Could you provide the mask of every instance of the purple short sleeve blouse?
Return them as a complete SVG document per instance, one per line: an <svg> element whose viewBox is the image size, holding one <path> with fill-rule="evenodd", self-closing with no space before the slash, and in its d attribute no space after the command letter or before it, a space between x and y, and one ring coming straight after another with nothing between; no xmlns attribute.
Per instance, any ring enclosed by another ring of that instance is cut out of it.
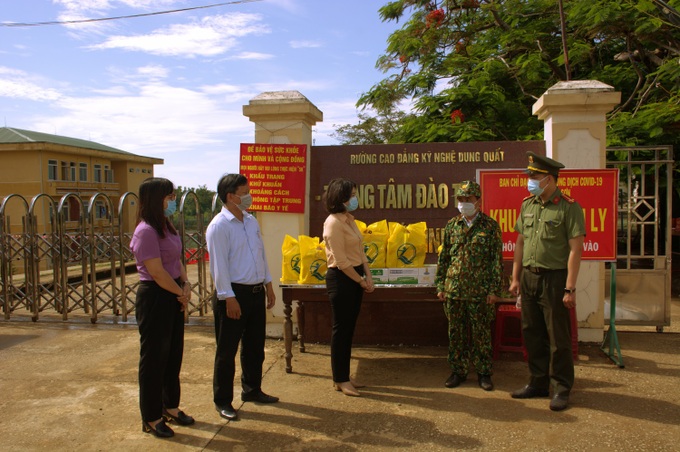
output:
<svg viewBox="0 0 680 452"><path fill-rule="evenodd" d="M144 261L153 258L161 258L162 265L172 278L176 279L181 276L181 257L182 247L180 237L167 231L165 238L161 238L152 226L142 221L137 226L131 240L130 247L135 257L140 280L149 281L153 279L144 265Z"/></svg>

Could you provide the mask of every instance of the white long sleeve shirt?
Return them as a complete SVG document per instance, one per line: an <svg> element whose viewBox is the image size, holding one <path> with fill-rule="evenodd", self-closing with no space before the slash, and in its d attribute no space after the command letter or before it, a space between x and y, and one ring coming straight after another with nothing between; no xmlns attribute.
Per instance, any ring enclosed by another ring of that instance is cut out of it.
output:
<svg viewBox="0 0 680 452"><path fill-rule="evenodd" d="M209 268L217 290L217 298L221 300L235 296L231 283L252 285L271 282L272 278L268 268L259 225L254 216L244 211L243 221L238 220L227 208L223 207L220 213L216 215L207 227L206 238L209 255Z"/></svg>

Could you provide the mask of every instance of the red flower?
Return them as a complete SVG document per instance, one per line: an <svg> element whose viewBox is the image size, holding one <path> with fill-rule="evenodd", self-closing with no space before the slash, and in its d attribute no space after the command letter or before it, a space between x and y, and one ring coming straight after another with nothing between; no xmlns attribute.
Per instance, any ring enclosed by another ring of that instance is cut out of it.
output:
<svg viewBox="0 0 680 452"><path fill-rule="evenodd" d="M399 58L400 63L402 63L402 64L406 62L407 61L407 57L404 55L400 55Z"/></svg>
<svg viewBox="0 0 680 452"><path fill-rule="evenodd" d="M438 28L445 19L445 14L443 9L436 9L427 14L426 19L426 26L429 27L433 25Z"/></svg>
<svg viewBox="0 0 680 452"><path fill-rule="evenodd" d="M465 120L465 116L461 110L459 109L455 109L451 114L451 120L453 124L459 123L463 123Z"/></svg>

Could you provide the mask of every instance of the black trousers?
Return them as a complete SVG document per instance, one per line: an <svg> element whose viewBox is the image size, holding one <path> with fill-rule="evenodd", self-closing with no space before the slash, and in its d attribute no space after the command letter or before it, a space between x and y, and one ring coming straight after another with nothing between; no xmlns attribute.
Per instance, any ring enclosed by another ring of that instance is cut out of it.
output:
<svg viewBox="0 0 680 452"><path fill-rule="evenodd" d="M360 311L364 291L359 284L354 281L337 268L328 268L326 276L326 284L332 312L331 361L333 379L334 383L342 383L350 380L350 364L353 336ZM364 273L363 266L353 267L362 277Z"/></svg>
<svg viewBox="0 0 680 452"><path fill-rule="evenodd" d="M184 330L184 314L175 294L167 291L152 281L141 281L136 296L136 316L140 337L139 384L140 392L140 407L142 418L147 423L161 418L163 407L171 409L179 407L180 395L180 381L179 377L183 356Z"/></svg>
<svg viewBox="0 0 680 452"><path fill-rule="evenodd" d="M537 389L548 389L551 385L555 394L569 395L574 382L574 370L570 326L570 313L562 301L567 277L567 270L557 270L545 273L537 274L524 270L520 281L522 301L522 322L523 334L528 357L528 363L531 376L530 385Z"/></svg>
<svg viewBox="0 0 680 452"><path fill-rule="evenodd" d="M265 355L264 351L266 331L266 306L264 285L252 286L236 284L231 284L241 310L241 319L232 319L227 317L226 308L226 300L218 300L214 290L212 297L215 328L215 336L217 344L214 367L213 386L214 400L215 406L223 406L230 405L233 399L235 368L235 358L240 342L241 346L240 360L242 372L241 379L243 394L261 390L262 374L262 367Z"/></svg>

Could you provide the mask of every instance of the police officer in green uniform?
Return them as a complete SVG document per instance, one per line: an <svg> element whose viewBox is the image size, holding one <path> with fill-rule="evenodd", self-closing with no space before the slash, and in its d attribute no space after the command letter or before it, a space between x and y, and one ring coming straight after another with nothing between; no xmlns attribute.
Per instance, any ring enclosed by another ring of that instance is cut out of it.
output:
<svg viewBox="0 0 680 452"><path fill-rule="evenodd" d="M562 193L557 186L559 171L564 165L552 159L528 152L529 163L527 168L529 197L524 199L515 227L518 234L513 263L512 281L509 290L516 295L521 294L522 328L531 377L528 385L512 393L513 398L547 397L551 386L554 393L549 405L551 410L560 411L567 407L574 380L574 368L572 355L569 310L576 306L575 292L585 234L585 223L581 206L571 198Z"/></svg>
<svg viewBox="0 0 680 452"><path fill-rule="evenodd" d="M491 326L495 313L495 302L501 294L503 269L501 229L496 221L480 211L481 191L480 185L473 181L463 181L456 192L460 215L451 219L445 227L442 249L439 255L437 274L435 282L439 299L444 301L444 308L449 324L449 351L448 360L452 373L445 383L445 387L454 388L466 380L470 363L474 364L478 377L478 386L487 391L492 391L492 351Z"/></svg>

